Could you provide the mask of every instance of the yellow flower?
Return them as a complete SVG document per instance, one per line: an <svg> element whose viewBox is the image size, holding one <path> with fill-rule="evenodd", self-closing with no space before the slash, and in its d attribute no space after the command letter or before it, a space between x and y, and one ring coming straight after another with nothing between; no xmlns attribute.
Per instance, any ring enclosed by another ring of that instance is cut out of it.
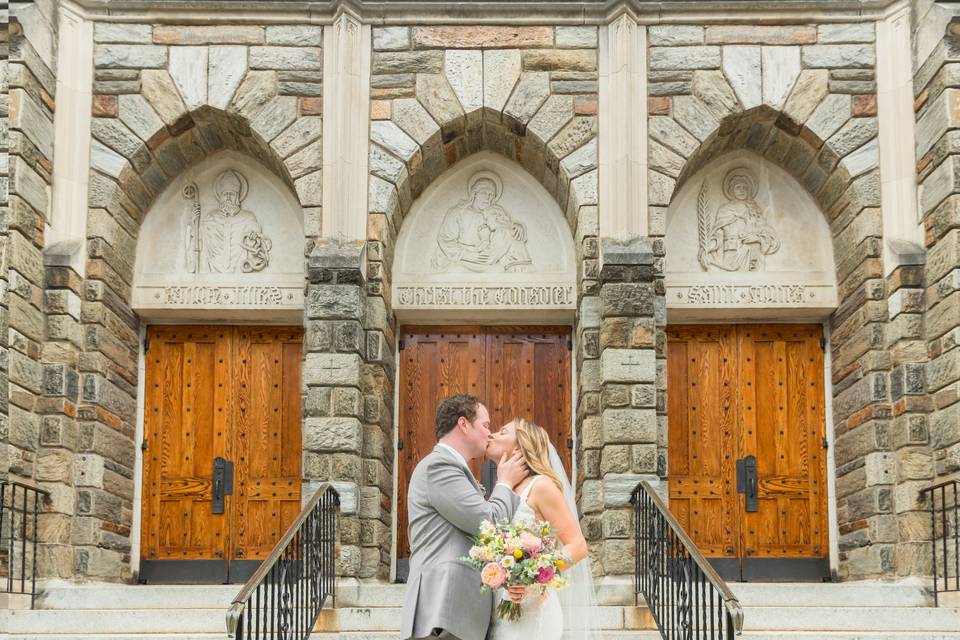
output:
<svg viewBox="0 0 960 640"><path fill-rule="evenodd" d="M565 567L565 562L561 559L556 560L556 565L557 569L562 571Z"/></svg>
<svg viewBox="0 0 960 640"><path fill-rule="evenodd" d="M514 551L513 556L518 560L522 559L523 555L523 554L522 550L518 549Z"/></svg>

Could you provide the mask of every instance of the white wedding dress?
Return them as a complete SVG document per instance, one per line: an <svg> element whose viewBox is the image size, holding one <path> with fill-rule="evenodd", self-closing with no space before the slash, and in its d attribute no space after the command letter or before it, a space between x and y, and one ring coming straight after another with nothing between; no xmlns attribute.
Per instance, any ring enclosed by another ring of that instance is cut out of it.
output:
<svg viewBox="0 0 960 640"><path fill-rule="evenodd" d="M490 636L491 640L560 640L564 629L563 612L557 592L549 587L542 596L540 590L533 588L521 603L522 614L519 620L514 622L501 619L497 616L495 604ZM514 514L513 523L523 520L532 522L537 520L536 514L526 501L531 489L542 476L535 476L528 484L520 495L520 504ZM497 592L497 605L501 598L507 598L503 590Z"/></svg>

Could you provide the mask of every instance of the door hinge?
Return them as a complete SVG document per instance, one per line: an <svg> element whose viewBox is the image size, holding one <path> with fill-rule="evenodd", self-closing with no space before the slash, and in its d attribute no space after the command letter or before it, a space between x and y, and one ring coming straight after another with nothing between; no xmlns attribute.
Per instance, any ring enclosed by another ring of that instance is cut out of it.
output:
<svg viewBox="0 0 960 640"><path fill-rule="evenodd" d="M572 351L572 340L568 340L567 343L567 349L568 351Z"/></svg>
<svg viewBox="0 0 960 640"><path fill-rule="evenodd" d="M572 437L568 437L567 441L567 445L568 449L572 450L574 447L574 441Z"/></svg>
<svg viewBox="0 0 960 640"><path fill-rule="evenodd" d="M826 343L826 339L822 337L821 337L819 342L820 344L821 351L825 351Z"/></svg>
<svg viewBox="0 0 960 640"><path fill-rule="evenodd" d="M150 340L149 335L145 334L143 340L143 348L145 354L149 349L150 347Z"/></svg>
<svg viewBox="0 0 960 640"><path fill-rule="evenodd" d="M399 342L398 349L399 347L399 351L403 351L405 348L405 341L401 339Z"/></svg>
<svg viewBox="0 0 960 640"><path fill-rule="evenodd" d="M403 450L403 440L399 438L398 437L397 449L398 451Z"/></svg>
<svg viewBox="0 0 960 640"><path fill-rule="evenodd" d="M827 438L823 436L822 441L822 446L825 451L829 448L829 443Z"/></svg>
<svg viewBox="0 0 960 640"><path fill-rule="evenodd" d="M142 441L140 448L141 448L141 451L146 451L148 447L148 442L146 438L145 437Z"/></svg>

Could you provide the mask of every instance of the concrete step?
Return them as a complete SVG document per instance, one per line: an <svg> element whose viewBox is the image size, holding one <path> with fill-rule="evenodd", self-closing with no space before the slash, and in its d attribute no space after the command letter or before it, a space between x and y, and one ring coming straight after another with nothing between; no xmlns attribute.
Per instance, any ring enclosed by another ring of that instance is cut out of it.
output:
<svg viewBox="0 0 960 640"><path fill-rule="evenodd" d="M960 631L954 632L931 632L927 631L913 632L898 631L894 632L860 631L803 631L753 632L745 631L739 638L751 640L956 640L960 639Z"/></svg>
<svg viewBox="0 0 960 640"><path fill-rule="evenodd" d="M157 611L152 616L139 609L90 610L86 609L56 610L17 610L9 612L8 631L11 635L25 634L55 635L85 633L145 634L162 634L225 633L226 606L214 609L184 609Z"/></svg>
<svg viewBox="0 0 960 640"><path fill-rule="evenodd" d="M97 583L80 585L52 585L44 588L37 600L37 609L70 609L93 610L136 609L210 609L219 608L226 610L233 599L241 589L243 585L127 585L112 583Z"/></svg>
<svg viewBox="0 0 960 640"><path fill-rule="evenodd" d="M806 607L811 606L878 607L923 607L932 605L932 599L926 590L920 585L900 583L869 582L827 583L822 584L800 583L727 583L743 606L773 606Z"/></svg>
<svg viewBox="0 0 960 640"><path fill-rule="evenodd" d="M318 631L331 632L335 631L348 632L396 632L400 625L401 611L400 607L339 607L322 611L316 627ZM644 607L601 606L599 614L602 630L647 630L656 628L648 610Z"/></svg>
<svg viewBox="0 0 960 640"><path fill-rule="evenodd" d="M918 632L955 632L960 630L960 609L911 607L755 607L745 606L744 611L744 629L760 631L866 631L892 632L900 630Z"/></svg>

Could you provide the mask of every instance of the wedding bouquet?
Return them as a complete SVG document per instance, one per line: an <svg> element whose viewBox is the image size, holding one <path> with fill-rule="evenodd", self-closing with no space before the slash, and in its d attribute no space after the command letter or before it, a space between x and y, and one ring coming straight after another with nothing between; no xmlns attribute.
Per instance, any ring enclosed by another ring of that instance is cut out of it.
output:
<svg viewBox="0 0 960 640"><path fill-rule="evenodd" d="M467 557L461 559L480 571L483 591L520 585L539 589L541 594L548 588L559 590L567 586L567 580L562 573L570 564L570 558L564 551L549 523L520 521L516 523L502 522L495 524L484 520ZM497 613L500 618L515 621L521 617L522 611L519 603L504 598L498 606Z"/></svg>

